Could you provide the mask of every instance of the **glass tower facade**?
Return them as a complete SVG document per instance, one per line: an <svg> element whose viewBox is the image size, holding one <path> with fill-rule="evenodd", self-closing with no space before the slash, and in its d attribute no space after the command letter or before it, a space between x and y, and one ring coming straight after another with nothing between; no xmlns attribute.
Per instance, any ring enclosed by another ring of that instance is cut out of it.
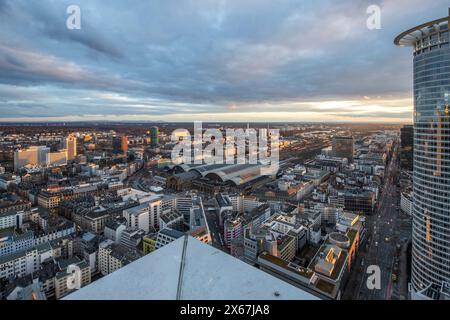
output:
<svg viewBox="0 0 450 320"><path fill-rule="evenodd" d="M449 24L449 16L419 26L403 33L396 38L394 42L398 45L410 45L414 50L414 179L412 242L412 289L416 292L424 290L433 285L439 287L444 283L450 281L450 119L449 115L450 95L450 53L448 28Z"/></svg>
<svg viewBox="0 0 450 320"><path fill-rule="evenodd" d="M158 145L159 141L159 131L158 127L152 127L150 128L150 132L151 146L153 146L154 147Z"/></svg>

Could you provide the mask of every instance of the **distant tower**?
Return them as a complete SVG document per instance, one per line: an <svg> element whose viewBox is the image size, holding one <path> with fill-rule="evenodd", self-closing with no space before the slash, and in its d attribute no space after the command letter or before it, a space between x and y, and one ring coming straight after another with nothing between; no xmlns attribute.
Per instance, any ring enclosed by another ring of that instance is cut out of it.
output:
<svg viewBox="0 0 450 320"><path fill-rule="evenodd" d="M156 147L157 146L159 142L158 138L159 134L159 128L155 126L150 128L150 133L151 145L152 147Z"/></svg>
<svg viewBox="0 0 450 320"><path fill-rule="evenodd" d="M124 155L126 155L128 150L128 138L125 134L121 139L121 150Z"/></svg>
<svg viewBox="0 0 450 320"><path fill-rule="evenodd" d="M112 139L112 145L113 153L116 154L121 154L122 152L122 140L120 136L113 136Z"/></svg>
<svg viewBox="0 0 450 320"><path fill-rule="evenodd" d="M75 135L71 134L70 134L66 140L67 158L68 161L73 160L76 158L77 154L77 139Z"/></svg>

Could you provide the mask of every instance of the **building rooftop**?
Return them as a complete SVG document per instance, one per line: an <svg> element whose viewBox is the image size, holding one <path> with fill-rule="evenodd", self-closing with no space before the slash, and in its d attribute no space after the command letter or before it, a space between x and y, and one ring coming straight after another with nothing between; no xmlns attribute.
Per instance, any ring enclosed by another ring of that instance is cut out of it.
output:
<svg viewBox="0 0 450 320"><path fill-rule="evenodd" d="M441 26L448 26L449 19L450 13L450 8L449 11L449 16L434 20L420 25L403 32L394 39L394 44L402 46L412 46L419 40L433 32L440 29ZM442 30L447 30L446 28Z"/></svg>
<svg viewBox="0 0 450 320"><path fill-rule="evenodd" d="M210 299L227 300L250 300L254 299L269 300L281 299L315 300L319 298L276 278L192 237L185 236L161 248L101 279L63 298L69 300L89 300L104 299L109 300L128 299L145 300L149 299L182 300L206 300Z"/></svg>
<svg viewBox="0 0 450 320"><path fill-rule="evenodd" d="M183 236L185 234L182 232L174 229L166 228L158 232L165 235L166 235L173 238L179 238Z"/></svg>
<svg viewBox="0 0 450 320"><path fill-rule="evenodd" d="M161 214L160 219L166 223L167 224L174 221L179 219L183 217L182 212L181 214L178 210L174 209L173 211L168 212L164 214Z"/></svg>
<svg viewBox="0 0 450 320"><path fill-rule="evenodd" d="M143 211L144 210L149 208L149 204L148 203L144 203L137 206L129 208L125 210L123 211L125 211L131 215L140 215Z"/></svg>

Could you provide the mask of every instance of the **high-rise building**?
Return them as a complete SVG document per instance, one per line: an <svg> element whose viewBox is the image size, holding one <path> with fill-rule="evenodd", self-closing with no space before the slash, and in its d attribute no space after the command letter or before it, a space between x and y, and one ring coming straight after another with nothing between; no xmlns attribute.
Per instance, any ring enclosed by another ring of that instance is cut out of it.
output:
<svg viewBox="0 0 450 320"><path fill-rule="evenodd" d="M128 136L124 135L122 136L114 136L112 139L112 143L113 153L116 154L121 154L126 155L128 150L128 145L129 143Z"/></svg>
<svg viewBox="0 0 450 320"><path fill-rule="evenodd" d="M112 139L112 145L113 153L115 154L119 154L121 153L121 149L122 145L121 138L117 136L113 136Z"/></svg>
<svg viewBox="0 0 450 320"><path fill-rule="evenodd" d="M61 151L55 152L51 152L47 154L47 165L52 166L58 166L67 164L67 150L63 150Z"/></svg>
<svg viewBox="0 0 450 320"><path fill-rule="evenodd" d="M159 134L159 130L158 127L155 126L150 128L150 132L151 146L153 147L157 146L159 142L159 137L158 139Z"/></svg>
<svg viewBox="0 0 450 320"><path fill-rule="evenodd" d="M450 16L425 23L406 31L397 36L394 41L395 45L409 46L413 48L414 73L414 144L413 197L412 253L412 298L418 297L423 293L432 289L441 290L445 283L450 281L450 208L448 200L450 196L450 137L449 133L450 119L449 109L450 97L450 72L449 20Z"/></svg>
<svg viewBox="0 0 450 320"><path fill-rule="evenodd" d="M400 129L401 133L400 135L401 139L400 163L402 169L404 170L413 171L413 143L414 129L412 125L405 125Z"/></svg>
<svg viewBox="0 0 450 320"><path fill-rule="evenodd" d="M123 137L119 136L114 136L112 139L112 143L113 153L116 154L123 154L123 143L124 145Z"/></svg>
<svg viewBox="0 0 450 320"><path fill-rule="evenodd" d="M126 155L128 151L128 136L124 135L123 137L122 135L121 142L121 149L123 154Z"/></svg>
<svg viewBox="0 0 450 320"><path fill-rule="evenodd" d="M76 158L77 154L77 139L75 135L72 134L68 136L68 137L66 140L67 158L68 161L74 160Z"/></svg>
<svg viewBox="0 0 450 320"><path fill-rule="evenodd" d="M124 218L127 220L127 227L131 227L143 230L148 233L150 229L150 217L149 219L150 212L148 203L143 203L141 205L124 210L123 213Z"/></svg>
<svg viewBox="0 0 450 320"><path fill-rule="evenodd" d="M346 158L350 161L354 160L353 159L354 149L354 141L353 137L349 136L334 136L332 140L332 145L333 155L337 157Z"/></svg>
<svg viewBox="0 0 450 320"><path fill-rule="evenodd" d="M14 166L15 172L27 165L39 165L43 166L47 164L47 158L49 151L50 153L50 148L45 146L33 146L27 149L18 150L14 154Z"/></svg>

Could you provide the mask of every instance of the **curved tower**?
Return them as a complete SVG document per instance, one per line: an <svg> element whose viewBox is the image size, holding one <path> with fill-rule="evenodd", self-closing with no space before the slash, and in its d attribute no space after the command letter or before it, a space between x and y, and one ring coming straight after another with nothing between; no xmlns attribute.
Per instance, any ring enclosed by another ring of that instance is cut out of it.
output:
<svg viewBox="0 0 450 320"><path fill-rule="evenodd" d="M450 95L450 66L449 23L450 15L418 26L402 33L393 41L397 45L409 46L413 48L414 72L414 185L412 239L412 288L414 292L419 292L434 286L440 288L444 282L450 282L450 119L449 115Z"/></svg>

